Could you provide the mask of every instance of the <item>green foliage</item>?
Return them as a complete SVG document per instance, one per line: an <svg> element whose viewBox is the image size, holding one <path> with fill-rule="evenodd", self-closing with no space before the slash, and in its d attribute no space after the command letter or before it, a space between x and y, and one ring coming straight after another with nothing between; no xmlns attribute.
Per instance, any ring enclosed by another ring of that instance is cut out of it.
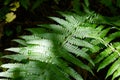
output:
<svg viewBox="0 0 120 80"><path fill-rule="evenodd" d="M98 71L101 69L105 68L106 66L112 63L112 65L108 70L108 74L107 72L106 78L113 74L113 76L112 80L113 80L120 75L119 72L119 61L120 57L119 59L120 52L119 54L120 47L119 49L120 43L119 42L115 42L115 43L112 44L114 45L108 45L109 47L100 53L101 54L97 56L95 60L96 61L94 62L99 64Z"/></svg>
<svg viewBox="0 0 120 80"><path fill-rule="evenodd" d="M0 76L6 78L4 79L21 80L71 80L71 77L75 79L76 80L84 80L84 74L82 77L81 74L74 68L77 67L81 69L79 70L84 70L89 72L90 73L94 76L95 75L93 71L97 68L97 72L104 68L108 67L108 71L106 74L106 79L111 76L112 76L112 80L114 80L120 76L120 42L117 40L120 36L120 30L118 26L120 26L119 19L119 17L106 17L91 11L90 11L89 7L90 5L89 0L84 0L84 2L79 4L79 0L73 0L73 11L76 13L70 12L60 12L58 13L62 16L58 17L48 17L51 19L55 21L55 23L53 24L45 24L37 25L40 27L36 28L32 28L26 29L32 33L31 35L24 35L19 37L21 38L13 40L21 45L18 47L12 47L5 50L10 51L17 53L18 54L6 55L2 57L10 59L15 60L16 63L10 63L2 64L1 67L6 69L6 70L0 73ZM19 0L22 6L26 9L32 4L29 0ZM107 4L105 0L101 0L100 2L108 7L112 9L114 9L112 2L112 0L107 0L108 2ZM37 8L44 0L37 0L33 2L32 10L33 10ZM5 5L8 5L11 1L12 0L5 0ZM21 30L21 26L17 26L16 30L19 34L19 30ZM60 0L53 0L58 4ZM81 6L85 10L81 11ZM11 34L9 31L5 34ZM119 3L119 0L116 1ZM116 5L119 7L119 4ZM115 25L115 27L111 26ZM115 31L111 30L115 29Z"/></svg>
<svg viewBox="0 0 120 80"><path fill-rule="evenodd" d="M94 64L92 60L89 55L89 54L86 53L85 49L91 49L91 50L95 51L94 49L94 45L92 44L88 41L84 41L84 39L89 38L93 38L98 34L92 34L96 32L94 28L95 28L94 25L88 23L88 25L84 25L85 19L82 20L82 16L76 15L77 14L67 13L68 14L60 13L67 19L62 19L55 17L51 17L51 19L55 20L60 25L52 24L43 25L42 24L43 28L28 29L33 33L33 35L27 36L22 36L20 37L24 40L14 40L16 41L22 45L24 45L23 47L13 48L6 49L6 50L13 51L18 53L20 54L12 55L7 55L3 57L13 59L18 61L27 60L28 60L28 62L23 64L19 64L20 65L24 65L23 67L19 66L17 66L18 64L9 64L3 65L1 66L5 68L9 68L7 71L0 74L1 76L8 77L16 78L14 75L14 69L19 68L21 69L19 70L21 74L17 76L17 77L22 76L22 79L29 80L33 78L37 79L48 80L56 80L56 78L60 80L70 80L70 76L77 80L83 80L82 77L69 65L75 65L87 70L93 74L93 73L89 66L77 58L79 56L82 58L87 60L89 64L90 62L94 67ZM41 74L41 72L36 72L39 70L34 70L37 68L33 67L33 68L30 66L34 65L31 63L35 63L35 64L40 63L40 66L36 69L42 68L41 66L44 66L42 70L43 70ZM29 73L27 69L31 68L32 71L30 72ZM25 70L21 71L25 66L26 66ZM80 46L84 48L84 49L79 49ZM7 76L3 74L9 74L10 76L7 75ZM40 77L36 78L34 78L38 76L41 75ZM54 74L56 74L55 76L50 76ZM49 33L48 29L51 29ZM91 25L92 27L87 27ZM27 75L25 75L27 73L29 74ZM54 72L56 72L55 73L51 73ZM25 74L23 74L21 73L25 73ZM42 74L45 73L45 75ZM48 66L48 70L47 68Z"/></svg>
<svg viewBox="0 0 120 80"><path fill-rule="evenodd" d="M98 26L89 22L90 19L91 21L91 18L88 19L88 16L91 17L92 15L86 15L82 16L72 13L59 13L66 19L62 19L57 17L50 17L50 18L58 23L59 24L48 24L40 25L40 28L35 28L27 29L32 32L32 35L21 36L22 39L13 40L24 46L22 46L17 48L9 48L5 50L16 52L20 54L8 55L4 56L4 58L9 58L20 62L24 62L25 60L25 63L19 63L19 65L23 65L23 67L21 66L17 66L18 64L4 64L1 66L5 68L9 68L6 72L2 72L0 75L6 77L10 77L15 78L22 77L22 79L28 80L31 75L30 79L32 80L32 77L36 77L39 75L43 75L35 79L51 80L56 78L54 77L56 77L61 80L61 78L66 80L70 80L70 76L77 80L83 80L83 78L69 65L74 65L78 66L83 69L87 70L93 74L92 70L91 69L96 65L93 63L99 64L98 71L113 62L115 62L108 71L106 78L111 75L113 74L113 79L120 75L118 72L119 70L119 64L117 64L119 61L119 49L120 44L119 42L111 43L111 41L120 36L120 32L118 31L109 35L110 36L106 36L107 34L110 30L110 28L108 28L104 29L104 26ZM99 51L99 55L96 58L94 63L92 59L91 59L90 55ZM86 62L92 65L92 67L90 67L85 63L82 62L81 59L78 59L79 55L82 59L88 61ZM17 70L15 69L20 69L19 71L20 75L14 76L14 70ZM38 63L42 66L31 67L34 64L38 64ZM37 69L43 70L43 73L39 72L37 72L36 67L38 67ZM56 75L51 77L54 73L51 72L56 72ZM103 52L100 50L104 48ZM25 66L25 70L21 70L24 68ZM5 74L9 74L11 76L9 76ZM101 44L103 46L98 46ZM27 72L31 70L33 71L29 72ZM30 70L26 70L28 69L30 68ZM116 68L113 67L116 66ZM44 73L45 75L42 74Z"/></svg>

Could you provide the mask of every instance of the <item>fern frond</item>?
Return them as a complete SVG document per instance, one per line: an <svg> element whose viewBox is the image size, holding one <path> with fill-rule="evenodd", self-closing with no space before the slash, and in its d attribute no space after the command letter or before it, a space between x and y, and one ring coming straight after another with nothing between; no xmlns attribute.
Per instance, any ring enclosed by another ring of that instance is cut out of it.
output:
<svg viewBox="0 0 120 80"><path fill-rule="evenodd" d="M64 48L70 52L74 53L76 56L81 56L81 57L86 59L87 60L92 64L94 65L93 61L91 59L88 54L81 50L77 47L69 44L70 43L68 43L64 45Z"/></svg>
<svg viewBox="0 0 120 80"><path fill-rule="evenodd" d="M12 40L20 44L21 45L26 46L27 45L25 41L21 39L16 39Z"/></svg>
<svg viewBox="0 0 120 80"><path fill-rule="evenodd" d="M108 71L106 78L111 75L115 72L116 72L116 71L120 66L119 62L120 64L120 58L114 62Z"/></svg>
<svg viewBox="0 0 120 80"><path fill-rule="evenodd" d="M97 26L96 24L92 24L87 21L89 17L86 15L81 16L74 13L61 13L60 11L60 13L64 18L53 17L49 17L56 22L58 23L54 24L48 24L40 25L39 24L40 28L35 28L28 29L32 34L33 35L28 35L20 36L21 39L15 41L23 45L24 46L12 48L5 49L11 51L18 53L19 54L13 55L7 55L3 57L7 58L12 59L17 61L28 60L28 62L23 64L17 68L17 72L18 71L20 75L14 76L14 74L12 78L16 78L20 76L22 80L22 78L25 80L70 80L70 77L72 77L77 80L83 80L83 79L80 74L79 74L68 64L71 64L75 66L77 66L88 71L93 74L94 74L91 68L92 67L95 66L95 65L91 57L91 54L93 54L101 49L101 45L100 47L99 44L103 44L104 46L105 40L107 43L107 41L109 42L114 39L114 38L110 40L103 38L106 37L106 36L110 29L108 28L104 29L104 27L102 26ZM13 73L15 74L16 72L12 68L8 67L5 68L10 68L5 72ZM101 61L101 60L105 58L104 56L104 54L102 58L100 58L98 56L98 60L95 62L97 63ZM104 68L107 65L101 65L100 69ZM86 60L86 63L85 63L81 60ZM105 52L103 51L101 55L103 54L107 52ZM88 64L89 64L93 65L90 67ZM108 64L112 62L113 60L109 62L108 63ZM112 51L110 54L115 52ZM112 34L118 36L116 34ZM105 55L108 56L108 54ZM110 58L106 59L109 60L109 59Z"/></svg>
<svg viewBox="0 0 120 80"><path fill-rule="evenodd" d="M97 33L95 34L92 33L95 33L95 29L92 24L84 25L85 18L84 20L84 18L78 15L69 13L69 14L60 13L66 18L64 19L63 19L56 17L52 17L50 18L54 20L59 24L55 25L54 24L46 25L40 25L42 26L41 28L29 29L27 29L33 33L33 35L21 36L22 39L26 41L18 40L15 41L23 45L25 42L25 46L16 48L10 48L5 50L7 50L16 52L20 54L21 55L16 55L6 56L4 57L12 59L19 61L26 58L26 59L38 61L42 62L42 63L58 65L56 66L55 66L57 71L57 66L64 70L61 72L71 76L77 80L83 80L81 76L71 68L66 67L64 68L65 65L61 66L64 62L66 65L66 62L64 60L61 64L61 58L63 58L68 61L68 62L78 66L86 70L87 70L93 74L93 73L89 66L88 66L74 56L74 55L79 56L84 59L85 59L89 62L94 66L94 64L90 56L85 52L78 47L83 47L87 49L94 49L94 46L88 41L86 39L86 41L82 38L95 38L96 35L97 35L98 31L97 29L96 31ZM23 55L24 57L25 58L16 59L15 57ZM64 76L62 74L58 73L58 75ZM66 80L69 80L69 78L66 78ZM88 27L91 26L93 27ZM81 19L83 18L83 20ZM52 31L49 31L50 30Z"/></svg>
<svg viewBox="0 0 120 80"><path fill-rule="evenodd" d="M101 54L97 56L95 60L95 63L99 63L98 71L101 69L105 68L107 65L112 64L110 68L108 70L106 77L107 78L111 75L113 75L112 80L113 80L120 75L119 72L117 72L119 69L119 62L120 56L119 58L120 54L119 50L120 52L120 46L119 48L120 44L119 42L117 42L112 45L107 44L109 45L107 46L108 48L104 50L104 51L100 53Z"/></svg>

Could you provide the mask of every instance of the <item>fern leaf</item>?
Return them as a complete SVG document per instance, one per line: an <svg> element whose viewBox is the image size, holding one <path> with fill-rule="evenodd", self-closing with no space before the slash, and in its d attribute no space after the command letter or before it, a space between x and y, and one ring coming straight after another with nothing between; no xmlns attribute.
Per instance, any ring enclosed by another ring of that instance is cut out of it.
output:
<svg viewBox="0 0 120 80"><path fill-rule="evenodd" d="M112 53L112 52L111 48L109 48L105 49L102 53L101 51L100 55L98 55L94 61L96 63L98 63L110 54Z"/></svg>
<svg viewBox="0 0 120 80"><path fill-rule="evenodd" d="M74 34L75 37L82 38L94 38L98 37L97 32L93 31L96 30L90 27L80 27Z"/></svg>
<svg viewBox="0 0 120 80"><path fill-rule="evenodd" d="M27 46L26 42L24 40L18 39L16 39L12 40L24 46Z"/></svg>
<svg viewBox="0 0 120 80"><path fill-rule="evenodd" d="M31 28L27 29L27 30L35 34L39 34L44 33L48 30L41 28Z"/></svg>
<svg viewBox="0 0 120 80"><path fill-rule="evenodd" d="M1 65L1 67L6 68L15 68L21 66L21 64L17 63L12 64L14 63L9 63Z"/></svg>
<svg viewBox="0 0 120 80"><path fill-rule="evenodd" d="M77 80L83 80L83 78L75 71L73 70L75 69L69 68L67 69L66 69L69 74Z"/></svg>
<svg viewBox="0 0 120 80"><path fill-rule="evenodd" d="M120 32L114 32L116 33L112 33L106 38L103 40L107 43L106 44L111 42L113 40L118 37L120 37Z"/></svg>
<svg viewBox="0 0 120 80"><path fill-rule="evenodd" d="M114 71L116 72L113 74L112 80L113 80L119 76L120 76L120 66L117 70L118 71Z"/></svg>
<svg viewBox="0 0 120 80"><path fill-rule="evenodd" d="M34 34L32 35L28 35L20 36L20 38L24 39L26 41L37 39L41 39L38 35Z"/></svg>
<svg viewBox="0 0 120 80"><path fill-rule="evenodd" d="M120 58L114 62L108 71L107 74L106 78L113 74L120 66L119 62L120 64Z"/></svg>
<svg viewBox="0 0 120 80"><path fill-rule="evenodd" d="M88 48L93 49L94 49L94 46L87 41L78 39L76 38L71 38L68 42L71 44L79 46Z"/></svg>
<svg viewBox="0 0 120 80"><path fill-rule="evenodd" d="M94 64L89 56L90 55L88 55L84 52L83 51L78 49L78 47L71 45L69 43L65 45L64 44L65 49L69 50L68 51L73 53L77 55L77 56L81 56L81 57L86 59L87 60L93 65L94 65Z"/></svg>
<svg viewBox="0 0 120 80"><path fill-rule="evenodd" d="M67 14L60 12L60 14L64 17L66 18L64 19L70 23L73 23L71 24L75 26L78 25L80 21L79 21L73 16L76 14L72 14L71 16L71 13L67 13ZM55 19L55 21L56 21L56 20Z"/></svg>
<svg viewBox="0 0 120 80"><path fill-rule="evenodd" d="M13 74L8 72L0 72L0 76L2 77L11 78Z"/></svg>
<svg viewBox="0 0 120 80"><path fill-rule="evenodd" d="M9 79L0 79L1 80L11 80Z"/></svg>
<svg viewBox="0 0 120 80"><path fill-rule="evenodd" d="M21 48L9 48L4 50L12 51L18 53L23 49Z"/></svg>
<svg viewBox="0 0 120 80"><path fill-rule="evenodd" d="M65 27L67 27L72 28L70 26L71 24L63 19L62 19L55 17L50 17L50 18L58 23L62 26Z"/></svg>
<svg viewBox="0 0 120 80"><path fill-rule="evenodd" d="M90 67L86 65L81 61L73 56L73 55L66 52L64 53L66 54L64 54L60 52L61 54L62 56L63 54L63 58L64 58L68 61L69 61L78 66L82 68L83 69L87 70L93 74L93 73Z"/></svg>
<svg viewBox="0 0 120 80"><path fill-rule="evenodd" d="M22 64L25 66L19 66L19 70L18 71L20 75L17 75L17 77L19 76L23 76L23 79L26 80L35 80L33 79L40 80L70 80L70 77L72 77L77 80L83 80L83 79L73 68L69 67L69 64L72 64L88 71L94 74L90 67L87 65L88 64L83 62L76 56L80 56L80 58L87 60L87 62L91 63L93 66L95 65L89 54L90 52L95 53L96 49L98 52L101 48L97 45L100 44L102 39L99 37L103 36L102 37L106 36L106 35L109 30L109 29L104 30L103 27L104 26L96 27L98 25L91 24L87 22L88 18L85 17L89 15L80 16L76 14L72 13L60 13L64 18L53 17L49 17L56 22L58 23L56 24L50 24L44 25L40 25L39 24L40 28L32 28L27 30L33 34L31 35L26 35L19 37L22 39L20 40L14 40L17 42L23 45L22 47L10 48L5 50L16 52L20 54L14 55L7 55L3 57L7 58L12 59L17 61L28 60L28 63ZM10 73L16 73L9 67L8 71L13 71ZM100 69L104 67L104 65L100 65ZM97 61L99 62L105 57L103 56L104 57ZM11 77L16 78L15 74ZM8 64L6 65L13 66L15 65ZM98 43L94 44L94 42L95 41ZM109 54L106 54L106 58L108 55ZM111 60L108 64L112 62ZM106 59L109 60L109 59L110 58Z"/></svg>
<svg viewBox="0 0 120 80"><path fill-rule="evenodd" d="M105 28L107 29L102 30L99 35L100 35L101 38L104 38L110 30L110 28Z"/></svg>
<svg viewBox="0 0 120 80"><path fill-rule="evenodd" d="M3 58L14 59L12 60L20 61L30 58L25 55L17 54L13 54L15 55L7 55L3 56Z"/></svg>
<svg viewBox="0 0 120 80"><path fill-rule="evenodd" d="M59 25L55 24L41 24L43 25L39 25L37 26L42 26L43 27L51 30L56 33L65 33L66 31L66 29ZM38 31L38 33L39 33L39 32Z"/></svg>
<svg viewBox="0 0 120 80"><path fill-rule="evenodd" d="M100 65L97 71L98 71L103 68L105 67L114 61L118 58L118 54L116 53L114 53L112 54L105 59Z"/></svg>

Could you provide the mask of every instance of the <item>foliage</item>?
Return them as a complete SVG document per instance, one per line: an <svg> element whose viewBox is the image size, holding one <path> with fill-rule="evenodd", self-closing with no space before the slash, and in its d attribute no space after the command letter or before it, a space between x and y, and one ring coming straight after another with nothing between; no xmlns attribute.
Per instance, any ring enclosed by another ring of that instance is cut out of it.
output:
<svg viewBox="0 0 120 80"><path fill-rule="evenodd" d="M85 51L87 48L94 49L94 46L87 41L82 40L82 38L94 38L95 35L92 35L93 31L94 33L94 29L86 26L85 30L82 23L83 22L85 21L83 20L79 22L79 19L83 18L77 15L73 14L74 16L63 14L66 19L67 20L59 19L61 18L51 17L51 18L58 22L61 25L50 24L52 25L42 25L46 28L54 29L53 30L53 31L48 33L47 29L42 28L36 29L38 28L32 29L28 29L34 34L30 36L21 36L23 37L21 38L25 40L15 40L16 41L25 46L26 47L11 48L7 49L7 50L16 52L21 54L11 55L4 56L4 57L12 59L19 61L24 60L29 60L29 62L25 64L18 64L21 65L26 65L27 68L31 67L33 62L34 63L42 63L40 64L42 67L44 65L45 72L44 70L43 73L36 72L40 75L40 74L47 73L47 75L41 76L42 77L36 79L40 79L44 80L50 79L48 80L55 79L55 78L56 77L61 80L61 78L63 79L70 80L69 76L71 76L77 80L82 80L82 78L73 68L69 66L69 64L76 65L93 73L89 66L88 66L78 59L72 54L75 54L76 56L80 56L83 58L87 60L94 66L94 64L92 60L88 54ZM5 77L10 77L7 75L8 76L4 75L3 74L7 73L11 75L11 69L17 68L15 67L10 67L12 66L19 65L17 64L6 64L1 66L4 66L2 67L11 68L6 72L0 74L4 76ZM54 78L53 75L51 78L51 76L53 73L50 72L56 72L57 74ZM25 77L21 76L27 80L29 80L28 79L30 75L26 75ZM81 50L77 47L81 46L85 47L85 49ZM24 71L23 69L24 72L20 72L20 73L24 73L28 72L29 74L28 70ZM84 34L87 29L88 34L87 32L85 36ZM47 68L46 69L47 66L51 69L46 70ZM34 72L36 68L33 67L33 70ZM81 34L79 35L75 35L79 33L80 32ZM75 18L80 17L78 20ZM47 65L51 64L51 67ZM48 71L52 69L53 70L54 71ZM87 45L85 45L81 44L83 43ZM38 75L36 74L35 76L37 77ZM33 73L32 70L30 73ZM24 75L26 74L22 74L20 75ZM44 64L46 64L46 68L45 65ZM21 68L20 65L19 67ZM13 69L12 71L14 72ZM32 80L31 77L30 79ZM40 66L39 68L41 68ZM72 20L73 19L75 20ZM67 21L68 20L70 21ZM57 36L59 37L56 37ZM42 64L43 62L43 65ZM62 71L59 71L60 70ZM58 78L57 76L58 75ZM46 78L48 79L45 79Z"/></svg>
<svg viewBox="0 0 120 80"><path fill-rule="evenodd" d="M15 63L10 63L2 64L1 67L6 69L0 73L0 76L4 78L4 79L21 80L71 80L71 78L75 79L76 80L84 80L84 76L83 74L78 72L75 68L77 67L81 70L84 70L95 76L94 71L95 70L99 71L104 68L108 67L108 73L107 71L105 80L112 76L111 80L119 79L120 73L120 43L118 39L119 39L120 35L120 30L118 26L120 26L118 16L113 17L109 17L103 16L95 12L90 10L90 4L89 0L84 0L84 2L79 4L79 0L73 0L73 11L69 12L57 12L60 14L59 17L48 17L54 21L54 24L42 24L37 26L40 26L36 28L32 28L26 29L32 33L31 35L24 35L19 37L21 38L13 40L21 45L18 47L12 47L5 50L10 51L17 53L18 54L6 55L1 58L4 58L11 59L15 61ZM29 0L19 0L20 4L26 9L32 4ZM114 11L112 4L112 0L109 0L108 3L106 1L102 0L100 2L105 5L111 9L111 7ZM33 5L32 10L36 9L44 0L36 0ZM5 0L5 5L7 5L12 2L10 0ZM60 0L53 0L58 4ZM119 7L118 3L117 6ZM117 20L118 22L115 21Z"/></svg>

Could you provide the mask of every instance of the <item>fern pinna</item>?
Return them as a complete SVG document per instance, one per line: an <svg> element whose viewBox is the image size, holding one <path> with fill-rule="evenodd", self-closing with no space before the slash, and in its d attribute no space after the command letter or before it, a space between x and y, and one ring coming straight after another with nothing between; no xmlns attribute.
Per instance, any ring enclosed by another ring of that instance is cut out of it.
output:
<svg viewBox="0 0 120 80"><path fill-rule="evenodd" d="M100 52L100 53L96 58L95 60L94 60L96 64L99 64L98 71L101 69L105 68L106 66L110 65L110 69L109 67L106 77L107 78L111 75L113 75L112 80L113 80L118 77L120 76L120 71L119 73L120 67L119 69L120 62L119 64L120 57L119 59L120 54L119 50L120 52L120 46L119 48L120 44L120 43L116 41L113 41L114 39L119 37L120 36L120 32L114 32L116 33L111 33L107 38L106 36L103 40L105 45L106 45L106 49L105 47L104 50Z"/></svg>
<svg viewBox="0 0 120 80"><path fill-rule="evenodd" d="M98 70L102 69L110 63L114 61L113 66L109 69L107 77L112 74L116 75L118 71L119 73L119 65L116 63L119 63L119 43L117 42L112 45L110 43L113 39L119 36L118 33L120 32L116 32L107 37L106 36L110 29L111 28L108 28L104 29L104 27L100 25L94 24L90 23L89 19L90 15L79 15L72 13L60 13L63 17L64 18L53 17L49 17L53 20L57 22L56 24L48 24L40 25L39 24L40 28L35 28L27 29L33 34L19 37L22 39L19 39L13 40L17 42L22 45L21 46L17 48L10 48L6 49L6 50L15 52L20 54L8 55L2 57L4 58L8 58L17 61L16 63L10 63L1 65L1 67L9 69L4 72L1 72L0 75L1 76L7 79L20 80L71 80L71 77L75 79L76 80L83 80L82 76L74 69L71 65L77 66L88 71L94 75L92 68L94 68L96 63L100 64ZM91 55L100 51L100 54L96 58L94 62L92 58L91 59ZM101 52L101 49L105 49L106 50ZM116 65L118 67L112 68ZM113 79L116 77L118 76L114 76ZM84 60L86 61L84 63L83 59ZM108 57L106 56L111 55ZM104 60L102 59L107 58ZM104 61L101 63L99 62Z"/></svg>

